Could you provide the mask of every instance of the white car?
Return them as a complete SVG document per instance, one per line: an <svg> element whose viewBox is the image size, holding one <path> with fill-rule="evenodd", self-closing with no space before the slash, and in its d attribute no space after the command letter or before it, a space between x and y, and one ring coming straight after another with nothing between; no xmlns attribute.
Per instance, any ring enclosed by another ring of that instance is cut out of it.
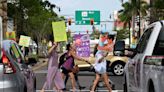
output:
<svg viewBox="0 0 164 92"><path fill-rule="evenodd" d="M159 21L152 24L148 26L144 32L138 43L136 48L128 52L130 52L134 54L130 55L131 57L127 63L124 69L125 73L124 72L125 78L124 92L164 92L164 19L163 21Z"/></svg>

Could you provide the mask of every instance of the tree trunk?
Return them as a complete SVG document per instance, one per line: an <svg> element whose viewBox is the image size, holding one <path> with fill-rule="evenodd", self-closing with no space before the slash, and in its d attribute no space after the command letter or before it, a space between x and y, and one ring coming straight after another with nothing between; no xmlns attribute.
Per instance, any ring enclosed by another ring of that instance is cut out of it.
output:
<svg viewBox="0 0 164 92"><path fill-rule="evenodd" d="M128 25L129 33L129 47L131 43L131 31L130 30L131 26L131 22L129 21Z"/></svg>
<svg viewBox="0 0 164 92"><path fill-rule="evenodd" d="M14 28L13 29L15 32L17 32L17 20L18 19L14 18ZM15 35L16 34L18 33L15 33ZM17 36L18 35L16 35L16 36Z"/></svg>
<svg viewBox="0 0 164 92"><path fill-rule="evenodd" d="M134 31L135 25L135 16L133 14L132 19L132 24L131 22L132 31L132 36L135 36L135 29Z"/></svg>
<svg viewBox="0 0 164 92"><path fill-rule="evenodd" d="M2 16L2 20L3 34L3 38L5 39L6 38L7 26L7 0L3 0L2 2L1 0L2 5L2 9L1 13L2 13L0 16Z"/></svg>

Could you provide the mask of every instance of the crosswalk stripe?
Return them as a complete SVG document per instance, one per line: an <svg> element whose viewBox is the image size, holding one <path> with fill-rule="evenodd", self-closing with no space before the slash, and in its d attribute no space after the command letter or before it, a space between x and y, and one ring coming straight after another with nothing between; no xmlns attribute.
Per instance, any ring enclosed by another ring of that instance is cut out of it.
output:
<svg viewBox="0 0 164 92"><path fill-rule="evenodd" d="M90 90L78 90L76 92L89 92ZM112 90L112 92L123 92L123 90ZM98 92L108 92L108 90L97 90ZM54 92L54 90L45 90L44 92ZM41 90L36 90L36 92L40 92ZM69 91L69 92L73 92L73 91ZM67 91L68 92L68 91Z"/></svg>

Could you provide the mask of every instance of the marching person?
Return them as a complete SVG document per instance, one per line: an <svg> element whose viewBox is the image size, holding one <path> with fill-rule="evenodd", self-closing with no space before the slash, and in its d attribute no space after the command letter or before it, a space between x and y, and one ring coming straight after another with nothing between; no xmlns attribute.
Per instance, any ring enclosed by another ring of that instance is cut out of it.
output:
<svg viewBox="0 0 164 92"><path fill-rule="evenodd" d="M71 79L72 87L72 91L75 92L76 90L75 83L75 79L74 72L72 71L74 67L74 59L77 59L81 61L88 61L85 59L81 58L77 56L76 55L75 51L73 47L73 46L70 45L72 44L67 44L66 49L67 49L66 60L61 66L60 69L61 69L63 80L65 75L69 75L70 79Z"/></svg>
<svg viewBox="0 0 164 92"><path fill-rule="evenodd" d="M74 75L76 83L80 90L87 88L85 87L80 85L79 79L78 78L78 74L76 73L74 73ZM68 80L69 76L69 75L66 75L65 82L64 80L65 84L65 86Z"/></svg>
<svg viewBox="0 0 164 92"><path fill-rule="evenodd" d="M49 50L48 52L49 54L48 67L48 71L46 79L46 82L45 82L43 87L41 91L41 92L45 92L44 91L45 88L50 89L53 85L53 89L56 91L57 89L57 92L63 92L63 90L65 87L64 82L62 78L62 76L58 68L58 52L57 54L56 49L58 44L54 42L52 46Z"/></svg>
<svg viewBox="0 0 164 92"><path fill-rule="evenodd" d="M108 54L108 52L113 50L113 44L114 36L109 35L107 36L108 38L106 39L106 36L101 36L99 37L103 37L105 38L100 38L99 44L97 49L99 50L96 52L95 58L96 56L95 66L94 66L96 74L96 77L93 83L93 85L90 92L94 92L97 85L99 81L101 76L102 76L105 84L109 92L113 92L112 91L111 87L109 83L107 71L107 66L106 68L107 64L105 58Z"/></svg>

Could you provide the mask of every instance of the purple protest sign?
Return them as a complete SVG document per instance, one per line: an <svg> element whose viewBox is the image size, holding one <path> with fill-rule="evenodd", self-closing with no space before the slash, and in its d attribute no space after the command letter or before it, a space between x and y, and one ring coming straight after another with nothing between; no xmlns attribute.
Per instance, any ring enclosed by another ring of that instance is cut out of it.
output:
<svg viewBox="0 0 164 92"><path fill-rule="evenodd" d="M90 55L90 38L88 34L76 34L75 36L74 34L74 39L76 47L76 54L81 57L89 57Z"/></svg>

